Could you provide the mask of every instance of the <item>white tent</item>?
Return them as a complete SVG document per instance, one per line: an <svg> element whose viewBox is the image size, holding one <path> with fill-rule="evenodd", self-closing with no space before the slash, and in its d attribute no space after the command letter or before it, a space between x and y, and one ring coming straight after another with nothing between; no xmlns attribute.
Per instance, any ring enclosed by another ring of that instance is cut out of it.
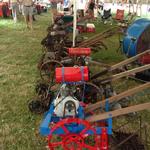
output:
<svg viewBox="0 0 150 150"><path fill-rule="evenodd" d="M73 26L73 47L75 47L75 42L76 34L77 30L76 32L77 22L77 10L80 9L85 9L87 4L88 0L73 0L73 7L74 5L73 9L74 13Z"/></svg>

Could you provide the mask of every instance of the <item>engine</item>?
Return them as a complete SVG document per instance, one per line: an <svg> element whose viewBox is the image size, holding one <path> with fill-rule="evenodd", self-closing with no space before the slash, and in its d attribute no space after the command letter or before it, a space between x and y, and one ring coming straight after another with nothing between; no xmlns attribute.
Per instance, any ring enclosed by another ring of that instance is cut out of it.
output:
<svg viewBox="0 0 150 150"><path fill-rule="evenodd" d="M57 115L55 116L61 117L70 116L74 116L78 113L77 112L79 105L79 101L72 97L72 96L68 96L66 97L62 97L55 99L54 104L54 108L55 106L54 113Z"/></svg>
<svg viewBox="0 0 150 150"><path fill-rule="evenodd" d="M78 114L79 102L75 97L71 96L72 94L68 91L71 91L66 86L65 84L63 85L62 86L58 95L54 101L54 114L55 112L56 116L60 117L71 116L76 116L77 112Z"/></svg>

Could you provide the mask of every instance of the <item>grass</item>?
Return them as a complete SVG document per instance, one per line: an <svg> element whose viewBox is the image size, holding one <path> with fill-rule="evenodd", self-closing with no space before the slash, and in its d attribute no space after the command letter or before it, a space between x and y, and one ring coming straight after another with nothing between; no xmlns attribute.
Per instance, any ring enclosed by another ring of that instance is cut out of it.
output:
<svg viewBox="0 0 150 150"><path fill-rule="evenodd" d="M39 72L37 68L37 64L39 59L42 54L42 48L40 42L45 37L47 33L46 28L48 27L50 20L50 14L41 14L43 15L37 16L37 20L34 24L34 30L32 31L26 29L22 18L16 25L11 19L5 19L7 20L0 19L0 150L44 150L46 145L45 139L39 135L39 126L43 116L32 114L28 109L28 101L32 99L35 95L34 89L36 82L39 78ZM103 50L103 49L98 52L93 54L93 58L102 60L106 63L113 64L119 62L125 58L121 53L115 52L118 47L118 36L114 36L106 41L109 50ZM115 84L116 88L119 92L133 86L137 84L133 81L126 82L119 82ZM96 22L97 33L104 30L109 27L109 25L105 26ZM149 111L143 111L143 115L146 122L150 123L149 115ZM142 101L146 101L150 97L141 95ZM138 99L141 100L139 95ZM89 35L92 36L92 34Z"/></svg>
<svg viewBox="0 0 150 150"><path fill-rule="evenodd" d="M41 16L37 16L37 20L34 24L34 31L27 30L24 23L22 19L15 25L11 19L3 20L2 18L0 21L0 65L0 98L0 150L18 150L45 149L44 141L39 137L38 132L38 128L42 117L32 114L28 110L28 101L35 95L34 91L34 87L36 82L39 77L39 73L37 69L37 63L42 53L41 48L42 50L40 43L42 39L47 34L46 29L48 27L50 20L50 16L47 14L42 14Z"/></svg>

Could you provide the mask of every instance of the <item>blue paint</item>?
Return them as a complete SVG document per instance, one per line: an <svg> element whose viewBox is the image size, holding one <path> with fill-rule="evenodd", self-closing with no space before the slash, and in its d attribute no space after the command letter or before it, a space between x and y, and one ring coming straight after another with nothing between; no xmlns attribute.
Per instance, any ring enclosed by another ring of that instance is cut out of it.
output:
<svg viewBox="0 0 150 150"><path fill-rule="evenodd" d="M109 135L112 135L112 116L113 115L109 114L109 118L107 120L108 124L108 128L107 131Z"/></svg>
<svg viewBox="0 0 150 150"><path fill-rule="evenodd" d="M58 117L54 115L54 106L52 103L49 110L45 115L44 120L42 122L40 126L40 134L44 136L45 136L49 135L50 131L50 127L48 126L53 122L54 124L54 122L56 123L60 121L62 119L64 119L59 117ZM67 126L67 129L72 133L77 133L84 129L83 125L81 125L75 126L74 124L70 124L70 126ZM78 113L76 117L82 119L84 119L85 118L84 113L83 107L79 106L78 111ZM58 128L54 133L55 134L64 134L64 132L62 128Z"/></svg>
<svg viewBox="0 0 150 150"><path fill-rule="evenodd" d="M106 121L108 125L107 130L107 132L110 136L112 133L112 115L110 113L108 117L106 120ZM110 108L109 99L108 97L105 101L105 111L108 112L109 112L109 106Z"/></svg>
<svg viewBox="0 0 150 150"><path fill-rule="evenodd" d="M138 51L137 53L137 47L138 41L141 35L150 25L150 20L142 18L143 19L140 19L136 20L132 25L131 24L127 30L126 35L123 40L123 51L127 56L131 57L137 55Z"/></svg>
<svg viewBox="0 0 150 150"><path fill-rule="evenodd" d="M107 98L105 102L105 111L108 112L109 110L109 99Z"/></svg>
<svg viewBox="0 0 150 150"><path fill-rule="evenodd" d="M43 121L40 126L40 134L44 136L48 136L49 135L51 130L49 126L52 122L58 123L56 122L58 122L62 119L64 118L60 118L56 116L55 117L53 112L54 110L54 106L52 103L48 112L47 112ZM73 124L66 125L66 126L70 133L76 133L76 134L81 132L84 128L85 129L84 125L80 124L72 123ZM108 119L106 119L108 126L105 128L107 128L107 132L110 136L112 133L112 119L110 115ZM79 106L78 113L78 115L76 117L84 120L85 119L85 115L83 107ZM60 127L61 128L57 128L53 133L53 134L57 134L60 135L65 134L64 130ZM96 133L100 135L101 133L101 129L103 128L99 127L95 127L96 131ZM93 135L94 134L92 130L88 129L85 133L91 135Z"/></svg>
<svg viewBox="0 0 150 150"><path fill-rule="evenodd" d="M44 136L49 134L50 132L49 125L51 121L53 113L54 107L54 106L52 103L48 112L47 112L45 117L43 121L40 126L40 134Z"/></svg>
<svg viewBox="0 0 150 150"><path fill-rule="evenodd" d="M49 135L51 131L50 124L52 123L56 123L65 118L61 117L57 117L54 113L54 108L55 110L54 104L52 101L52 105L51 103L50 108L47 113L45 113L43 122L41 123L40 128L40 134L44 136L48 136ZM72 124L66 124L65 126L68 130L70 133L74 133L78 134L86 128L84 125L75 123L70 123ZM106 120L99 120L102 121L106 121L107 126L104 127L105 128L107 129L107 134L110 135L112 134L112 120L111 113ZM86 116L83 108L80 104L79 107L77 111L79 113L74 117L84 120ZM60 135L66 134L62 127L58 128L51 134L55 134ZM96 131L96 134L100 135L103 127L95 127L94 127ZM109 99L107 99L105 105L105 109L107 113L109 110ZM85 130L85 134L91 135L95 134L92 130L88 129L89 130ZM67 117L68 116L64 117L67 118Z"/></svg>

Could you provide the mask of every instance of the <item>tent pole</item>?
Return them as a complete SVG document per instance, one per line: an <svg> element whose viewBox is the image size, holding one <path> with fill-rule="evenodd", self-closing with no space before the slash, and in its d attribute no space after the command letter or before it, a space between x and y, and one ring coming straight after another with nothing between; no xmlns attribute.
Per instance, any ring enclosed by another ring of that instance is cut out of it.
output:
<svg viewBox="0 0 150 150"><path fill-rule="evenodd" d="M77 14L76 7L76 0L74 0L73 3L73 10L74 14L73 19L73 45L71 46L75 47L76 31L77 21L77 16L76 12Z"/></svg>

